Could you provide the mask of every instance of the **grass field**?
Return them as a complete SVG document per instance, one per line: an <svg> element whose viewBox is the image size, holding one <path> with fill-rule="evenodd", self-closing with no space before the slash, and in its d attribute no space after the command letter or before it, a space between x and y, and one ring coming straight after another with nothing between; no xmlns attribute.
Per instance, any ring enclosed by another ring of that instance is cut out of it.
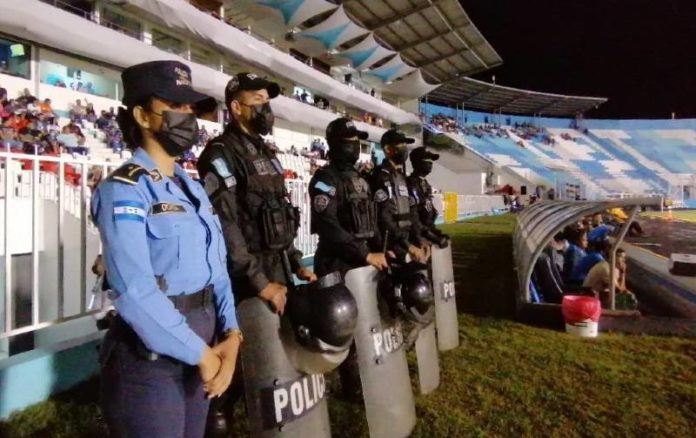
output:
<svg viewBox="0 0 696 438"><path fill-rule="evenodd" d="M564 333L529 327L511 321L514 283L511 254L511 233L514 216L480 218L446 229L453 235L458 301L461 310L460 321L461 347L441 355L441 387L431 395L416 397L418 421L412 437L527 436L571 437L578 436L653 437L691 437L696 426L696 340L675 338L605 334L594 340L572 338ZM0 426L0 437L106 437L95 400L96 381L92 381L68 393L14 415L8 423ZM367 428L361 406L329 398L333 437L367 437ZM243 409L239 406L236 412L235 432L244 437L245 421ZM409 362L415 386L415 359L411 353ZM334 389L336 379L329 378L329 388Z"/></svg>
<svg viewBox="0 0 696 438"><path fill-rule="evenodd" d="M672 215L673 219L678 220L696 223L696 210L673 210ZM668 211L662 212L652 211L643 213L642 216L647 217L654 217L666 219L668 218Z"/></svg>

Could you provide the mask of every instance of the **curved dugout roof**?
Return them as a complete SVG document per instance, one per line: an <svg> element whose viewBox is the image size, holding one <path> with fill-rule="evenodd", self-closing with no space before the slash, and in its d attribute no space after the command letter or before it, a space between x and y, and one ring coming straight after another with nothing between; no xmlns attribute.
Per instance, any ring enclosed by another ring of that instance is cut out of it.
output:
<svg viewBox="0 0 696 438"><path fill-rule="evenodd" d="M428 94L428 101L450 105L464 105L465 108L494 113L499 112L514 114L536 114L548 116L574 116L596 107L606 102L608 98L575 96L546 93L501 86L465 77L444 84Z"/></svg>
<svg viewBox="0 0 696 438"><path fill-rule="evenodd" d="M361 26L374 33L376 39L384 46L399 53L405 62L411 66L420 69L426 80L432 83L442 83L462 75L471 75L502 64L502 59L474 25L460 4L458 0L345 0L342 4L349 16Z"/></svg>

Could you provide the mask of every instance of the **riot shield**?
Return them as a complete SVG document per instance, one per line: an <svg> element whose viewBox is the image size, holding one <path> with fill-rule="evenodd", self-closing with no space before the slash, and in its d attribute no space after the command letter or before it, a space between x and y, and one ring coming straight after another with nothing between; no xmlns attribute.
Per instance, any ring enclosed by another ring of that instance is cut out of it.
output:
<svg viewBox="0 0 696 438"><path fill-rule="evenodd" d="M346 285L354 295L358 305L358 321L355 333L355 342L366 413L370 436L384 438L394 437L399 438L408 436L415 425L416 419L415 408L405 351L402 347L404 336L399 326L390 321L384 321L380 314L377 298L378 271L370 266L349 271L345 277Z"/></svg>
<svg viewBox="0 0 696 438"><path fill-rule="evenodd" d="M420 394L427 394L433 391L439 386L440 380L440 371L437 344L435 333L435 326L432 322L421 329L418 334L415 344L419 377Z"/></svg>
<svg viewBox="0 0 696 438"><path fill-rule="evenodd" d="M455 348L459 345L459 336L454 279L451 250L451 242L447 247L443 249L433 246L431 260L432 258L432 272L433 288L435 300L435 323L437 331L437 340L440 351L446 351Z"/></svg>
<svg viewBox="0 0 696 438"><path fill-rule="evenodd" d="M330 426L325 395L326 386L323 374L304 375L295 369L286 355L280 334L281 320L259 297L246 299L237 305L237 317L245 338L241 352L250 435L256 437L330 437Z"/></svg>

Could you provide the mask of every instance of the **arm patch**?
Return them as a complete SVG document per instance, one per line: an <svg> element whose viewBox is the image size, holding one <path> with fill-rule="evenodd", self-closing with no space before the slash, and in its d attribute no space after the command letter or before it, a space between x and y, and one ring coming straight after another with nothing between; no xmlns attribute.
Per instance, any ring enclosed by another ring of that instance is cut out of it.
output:
<svg viewBox="0 0 696 438"><path fill-rule="evenodd" d="M317 190L321 191L333 197L336 193L336 188L322 181L318 181L314 186Z"/></svg>
<svg viewBox="0 0 696 438"><path fill-rule="evenodd" d="M137 185L139 178L143 175L149 174L149 172L145 169L139 165L134 163L128 163L123 165L116 170L110 175L108 179L115 181L132 185Z"/></svg>
<svg viewBox="0 0 696 438"><path fill-rule="evenodd" d="M318 194L320 195L315 196L313 200L313 209L318 213L322 213L328 206L330 202L330 198L326 195L322 194Z"/></svg>

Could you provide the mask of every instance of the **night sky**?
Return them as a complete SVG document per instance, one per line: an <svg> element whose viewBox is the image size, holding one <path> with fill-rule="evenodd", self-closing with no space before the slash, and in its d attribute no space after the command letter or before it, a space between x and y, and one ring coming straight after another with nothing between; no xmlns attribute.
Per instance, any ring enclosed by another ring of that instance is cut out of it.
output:
<svg viewBox="0 0 696 438"><path fill-rule="evenodd" d="M474 77L489 82L494 74L497 84L554 93L608 97L610 101L585 115L594 118L669 118L674 111L677 118L696 118L696 0L460 0L473 22L504 60L503 65Z"/></svg>

